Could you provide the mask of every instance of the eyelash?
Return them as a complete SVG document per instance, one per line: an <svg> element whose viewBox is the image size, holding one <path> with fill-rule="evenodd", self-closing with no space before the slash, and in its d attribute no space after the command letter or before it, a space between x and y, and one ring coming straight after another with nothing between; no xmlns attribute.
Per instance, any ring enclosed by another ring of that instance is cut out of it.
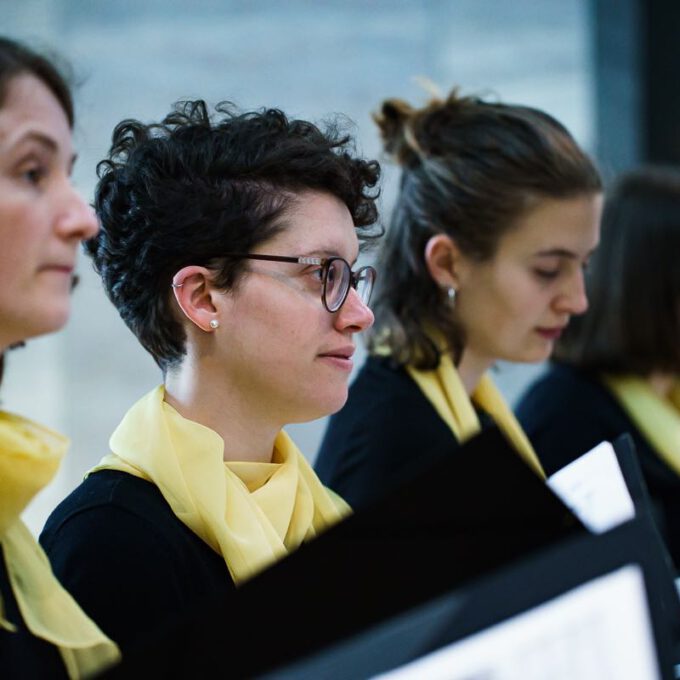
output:
<svg viewBox="0 0 680 680"><path fill-rule="evenodd" d="M547 280L548 281L556 279L559 276L560 270L547 270L535 269L534 272L536 276L543 280Z"/></svg>
<svg viewBox="0 0 680 680"><path fill-rule="evenodd" d="M47 171L45 167L41 165L36 165L28 168L23 171L22 175L30 184L35 185L39 185L46 175Z"/></svg>

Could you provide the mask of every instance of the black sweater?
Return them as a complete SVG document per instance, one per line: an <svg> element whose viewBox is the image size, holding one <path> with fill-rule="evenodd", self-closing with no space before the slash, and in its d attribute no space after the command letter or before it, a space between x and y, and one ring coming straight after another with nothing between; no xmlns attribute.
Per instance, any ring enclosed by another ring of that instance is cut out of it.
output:
<svg viewBox="0 0 680 680"><path fill-rule="evenodd" d="M51 561L55 573L81 606L120 647L123 653L143 641L145 634L180 616L204 598L218 596L234 587L224 559L177 518L157 487L151 483L119 471L101 471L91 475L62 502L49 517L40 540Z"/></svg>
<svg viewBox="0 0 680 680"><path fill-rule="evenodd" d="M322 482L338 493L354 508L362 507L413 478L436 462L460 448L456 438L414 381L402 367L398 367L388 358L369 357L350 387L348 401L342 410L331 417L314 467Z"/></svg>

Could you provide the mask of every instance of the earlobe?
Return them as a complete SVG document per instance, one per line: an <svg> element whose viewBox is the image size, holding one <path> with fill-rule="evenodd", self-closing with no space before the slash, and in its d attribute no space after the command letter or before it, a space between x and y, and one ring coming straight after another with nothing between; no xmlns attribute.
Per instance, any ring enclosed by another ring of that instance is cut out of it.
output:
<svg viewBox="0 0 680 680"><path fill-rule="evenodd" d="M437 234L429 239L425 247L425 261L429 272L434 281L440 288L447 289L457 289L459 284L457 268L457 264L460 257L460 251L452 238L444 234Z"/></svg>
<svg viewBox="0 0 680 680"><path fill-rule="evenodd" d="M218 310L214 302L216 291L213 285L210 271L206 267L188 266L178 271L173 278L172 287L175 299L184 316L202 331L210 332L219 327L219 321L217 315Z"/></svg>

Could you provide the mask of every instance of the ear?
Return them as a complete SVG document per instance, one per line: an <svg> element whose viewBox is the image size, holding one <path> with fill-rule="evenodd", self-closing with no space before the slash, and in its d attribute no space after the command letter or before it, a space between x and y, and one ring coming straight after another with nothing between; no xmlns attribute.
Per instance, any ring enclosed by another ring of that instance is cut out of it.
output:
<svg viewBox="0 0 680 680"><path fill-rule="evenodd" d="M459 269L463 258L460 250L452 238L444 234L437 234L429 239L425 247L425 261L429 272L436 284L442 288L452 288L457 289L460 283L459 278Z"/></svg>
<svg viewBox="0 0 680 680"><path fill-rule="evenodd" d="M187 266L178 271L173 278L172 287L174 295L178 305L188 320L205 332L211 332L219 325L218 310L216 303L216 296L220 293L213 285L211 272L207 268L198 266Z"/></svg>

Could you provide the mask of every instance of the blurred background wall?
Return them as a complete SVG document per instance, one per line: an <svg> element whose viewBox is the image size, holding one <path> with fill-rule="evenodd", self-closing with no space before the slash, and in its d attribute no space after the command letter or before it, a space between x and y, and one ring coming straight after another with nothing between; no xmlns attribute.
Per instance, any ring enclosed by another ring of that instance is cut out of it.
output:
<svg viewBox="0 0 680 680"><path fill-rule="evenodd" d="M83 195L92 199L96 163L105 155L114 125L126 117L157 121L178 98L202 97L212 104L228 98L243 107L278 106L293 115L315 120L339 111L353 120L361 151L368 157L379 156L379 142L370 115L382 99L393 95L424 103L427 95L414 79L425 76L445 91L457 84L466 92L487 94L543 108L564 122L583 146L594 149L593 61L589 41L589 0L233 0L0 0L0 33L57 51L73 64L78 82L76 144L80 154L74 178ZM3 407L32 417L70 435L74 444L58 477L33 503L26 515L30 528L39 531L48 513L107 450L108 437L130 404L162 380L159 371L115 313L86 259L80 256L81 284L75 294L71 321L65 331L10 353L2 397ZM496 375L502 390L512 401L540 367L500 365ZM313 461L325 421L288 428L306 456ZM383 221L388 219L396 175L394 169L385 165L382 204Z"/></svg>

